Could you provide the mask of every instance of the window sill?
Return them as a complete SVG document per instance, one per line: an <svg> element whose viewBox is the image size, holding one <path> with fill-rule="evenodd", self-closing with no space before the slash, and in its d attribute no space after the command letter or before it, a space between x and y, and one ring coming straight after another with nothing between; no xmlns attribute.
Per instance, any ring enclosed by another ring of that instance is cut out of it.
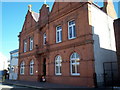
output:
<svg viewBox="0 0 120 90"><path fill-rule="evenodd" d="M71 37L73 38L68 38L69 40L76 39L76 37Z"/></svg>
<svg viewBox="0 0 120 90"><path fill-rule="evenodd" d="M57 76L61 76L63 74L54 74Z"/></svg>
<svg viewBox="0 0 120 90"><path fill-rule="evenodd" d="M20 75L25 75L21 73Z"/></svg>
<svg viewBox="0 0 120 90"><path fill-rule="evenodd" d="M33 49L32 49L28 51L33 51Z"/></svg>
<svg viewBox="0 0 120 90"><path fill-rule="evenodd" d="M78 73L74 73L76 74L71 74L71 76L80 76L80 74Z"/></svg>
<svg viewBox="0 0 120 90"><path fill-rule="evenodd" d="M62 41L58 42L55 43L59 44L57 43L62 43Z"/></svg>

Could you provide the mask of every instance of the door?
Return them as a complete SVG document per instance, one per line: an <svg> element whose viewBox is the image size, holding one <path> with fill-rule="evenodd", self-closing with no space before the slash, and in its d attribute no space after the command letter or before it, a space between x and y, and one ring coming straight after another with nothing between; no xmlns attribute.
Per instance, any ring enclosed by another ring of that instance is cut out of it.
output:
<svg viewBox="0 0 120 90"><path fill-rule="evenodd" d="M46 59L44 59L43 62L43 75L46 76Z"/></svg>

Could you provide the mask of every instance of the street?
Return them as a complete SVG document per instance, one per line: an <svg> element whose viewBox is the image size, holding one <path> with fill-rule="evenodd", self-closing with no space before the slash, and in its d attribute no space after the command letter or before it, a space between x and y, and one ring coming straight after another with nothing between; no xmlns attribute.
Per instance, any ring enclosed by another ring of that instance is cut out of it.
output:
<svg viewBox="0 0 120 90"><path fill-rule="evenodd" d="M11 85L0 83L0 90L18 90L22 89L29 90L35 90L37 89L31 88L30 88L19 86Z"/></svg>

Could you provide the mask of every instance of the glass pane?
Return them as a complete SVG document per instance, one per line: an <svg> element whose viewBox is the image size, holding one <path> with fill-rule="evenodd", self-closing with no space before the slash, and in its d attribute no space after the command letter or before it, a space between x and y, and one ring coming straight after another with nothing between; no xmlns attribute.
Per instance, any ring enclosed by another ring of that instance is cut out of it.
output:
<svg viewBox="0 0 120 90"><path fill-rule="evenodd" d="M69 25L72 25L72 21L71 22L70 20Z"/></svg>
<svg viewBox="0 0 120 90"><path fill-rule="evenodd" d="M69 38L72 38L72 27L69 27Z"/></svg>
<svg viewBox="0 0 120 90"><path fill-rule="evenodd" d="M71 21L72 24L75 24L75 21Z"/></svg>
<svg viewBox="0 0 120 90"><path fill-rule="evenodd" d="M75 54L74 52L71 56L71 58L75 58Z"/></svg>
<svg viewBox="0 0 120 90"><path fill-rule="evenodd" d="M57 65L56 68L56 73L58 73L58 69L59 70Z"/></svg>
<svg viewBox="0 0 120 90"><path fill-rule="evenodd" d="M61 65L60 68L58 69L60 69L59 73L61 73Z"/></svg>
<svg viewBox="0 0 120 90"><path fill-rule="evenodd" d="M70 61L73 63L75 63L75 60Z"/></svg>
<svg viewBox="0 0 120 90"><path fill-rule="evenodd" d="M79 54L76 53L76 58L79 58Z"/></svg>
<svg viewBox="0 0 120 90"><path fill-rule="evenodd" d="M55 65L59 64L57 60L55 63L57 64Z"/></svg>
<svg viewBox="0 0 120 90"><path fill-rule="evenodd" d="M60 31L60 41L62 41L62 31Z"/></svg>
<svg viewBox="0 0 120 90"><path fill-rule="evenodd" d="M75 73L75 65L72 65L72 73Z"/></svg>
<svg viewBox="0 0 120 90"><path fill-rule="evenodd" d="M79 73L80 69L79 71L79 64L77 64L76 67L76 73Z"/></svg>
<svg viewBox="0 0 120 90"><path fill-rule="evenodd" d="M59 28L60 29L62 29L61 25Z"/></svg>
<svg viewBox="0 0 120 90"><path fill-rule="evenodd" d="M75 24L73 27L73 37L76 37L76 35Z"/></svg>
<svg viewBox="0 0 120 90"><path fill-rule="evenodd" d="M21 68L21 73L23 73L23 68Z"/></svg>
<svg viewBox="0 0 120 90"><path fill-rule="evenodd" d="M59 32L57 32L57 40L59 43Z"/></svg>

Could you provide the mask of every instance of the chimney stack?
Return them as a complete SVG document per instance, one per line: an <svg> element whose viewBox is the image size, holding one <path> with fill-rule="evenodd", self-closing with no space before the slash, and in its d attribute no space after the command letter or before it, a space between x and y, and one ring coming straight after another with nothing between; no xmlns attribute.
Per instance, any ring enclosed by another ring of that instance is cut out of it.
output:
<svg viewBox="0 0 120 90"><path fill-rule="evenodd" d="M114 8L113 1L111 0L104 0L104 2L103 11L108 14L108 15L114 19L116 19L117 18L115 9Z"/></svg>

